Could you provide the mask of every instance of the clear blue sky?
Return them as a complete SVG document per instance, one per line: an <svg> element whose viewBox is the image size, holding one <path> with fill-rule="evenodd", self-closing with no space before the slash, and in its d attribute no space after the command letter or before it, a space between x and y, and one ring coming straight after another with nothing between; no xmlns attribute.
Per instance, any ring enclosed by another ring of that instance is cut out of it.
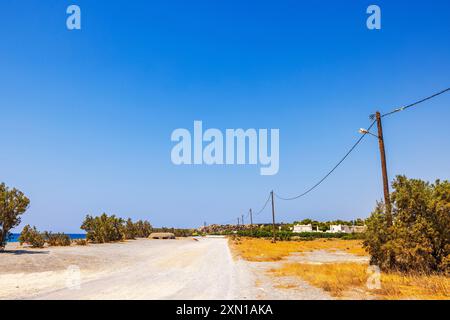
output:
<svg viewBox="0 0 450 320"><path fill-rule="evenodd" d="M24 191L31 200L31 207L23 217L23 222L51 231L77 232L85 214L115 213L124 217L149 219L155 226L195 227L203 223L223 222L262 206L270 189L288 197L302 191L314 183L336 163L359 136L357 130L369 124L368 115L376 110L387 111L450 86L450 2L436 1L171 1L1 0L0 7L0 106L1 128L0 181ZM384 126L390 178L400 174L429 180L450 178L450 93L414 109L386 119ZM170 160L171 134L175 128L191 128L194 120L202 120L208 128L280 128L280 170L276 176L261 176L255 166L174 166ZM297 201L276 203L278 220L289 221L310 217L319 220L367 217L382 193L377 141L368 136L346 162L315 192ZM366 7L374 2L382 8L382 31L371 31L366 28ZM77 3L82 9L82 31L68 31L65 24L67 7ZM270 210L255 218L256 222L270 221Z"/></svg>

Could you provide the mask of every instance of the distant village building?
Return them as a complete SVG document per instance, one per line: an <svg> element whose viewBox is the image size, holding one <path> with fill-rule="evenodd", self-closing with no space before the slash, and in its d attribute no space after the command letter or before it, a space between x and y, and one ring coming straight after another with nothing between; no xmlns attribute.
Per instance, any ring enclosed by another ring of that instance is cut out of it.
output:
<svg viewBox="0 0 450 320"><path fill-rule="evenodd" d="M314 232L311 224L305 225L296 224L298 225L294 225L293 230L294 233L310 232Z"/></svg>
<svg viewBox="0 0 450 320"><path fill-rule="evenodd" d="M330 225L330 230L327 230L328 233L363 233L366 231L367 227L365 226L358 226L338 225Z"/></svg>
<svg viewBox="0 0 450 320"><path fill-rule="evenodd" d="M350 226L344 225L330 225L330 230L329 230L326 232L333 233L352 233Z"/></svg>

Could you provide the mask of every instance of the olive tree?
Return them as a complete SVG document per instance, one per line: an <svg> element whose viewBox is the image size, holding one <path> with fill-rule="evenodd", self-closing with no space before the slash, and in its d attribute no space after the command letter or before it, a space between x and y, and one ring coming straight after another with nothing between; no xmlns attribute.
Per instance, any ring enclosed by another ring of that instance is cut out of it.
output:
<svg viewBox="0 0 450 320"><path fill-rule="evenodd" d="M427 273L438 272L450 274L450 181L438 181L432 184L418 179L409 179L404 176L397 176L392 185L391 203L393 218L393 224L389 225L385 216L383 203L378 203L375 210L367 221L368 229L366 233L366 239L364 244L371 256L371 264L376 264L383 270L394 270L408 272L423 272Z"/></svg>
<svg viewBox="0 0 450 320"><path fill-rule="evenodd" d="M5 183L1 183L0 186L0 250L3 250L6 244L6 242L9 236L9 231L13 228L19 225L21 221L20 216L26 211L28 207L30 202L28 198L19 190L15 188L11 189L6 186Z"/></svg>

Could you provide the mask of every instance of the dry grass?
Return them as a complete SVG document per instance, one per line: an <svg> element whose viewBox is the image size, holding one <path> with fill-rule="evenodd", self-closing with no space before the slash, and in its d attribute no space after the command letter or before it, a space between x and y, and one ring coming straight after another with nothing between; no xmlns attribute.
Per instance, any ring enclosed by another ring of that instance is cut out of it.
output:
<svg viewBox="0 0 450 320"><path fill-rule="evenodd" d="M450 278L442 275L432 275L428 276L422 275L418 275L404 276L400 274L382 274L381 280L382 284L382 288L379 293L383 297L387 299L401 299L405 298L426 299L441 299L450 300Z"/></svg>
<svg viewBox="0 0 450 320"><path fill-rule="evenodd" d="M373 290L367 288L368 273L366 264L352 263L341 263L314 265L308 264L286 263L279 269L272 270L276 275L285 276L296 276L308 282L312 285L323 289L336 297L343 297L356 290L364 292L368 296L372 296L376 298L383 299L450 299L450 278L438 275L404 275L396 273L381 274L381 288Z"/></svg>
<svg viewBox="0 0 450 320"><path fill-rule="evenodd" d="M315 286L321 288L335 296L342 296L344 292L349 290L349 289L361 287L366 283L367 279L366 270L367 266L353 263L325 264L318 265L294 263L286 263L281 268L270 270L277 275L284 276L297 276Z"/></svg>
<svg viewBox="0 0 450 320"><path fill-rule="evenodd" d="M360 298L397 299L450 299L450 278L440 275L404 275L397 273L381 273L381 289L369 290L367 286L367 281L370 274L367 270L368 264L349 262L347 263L311 264L297 263L285 263L278 269L270 270L273 274L281 276L294 276L306 281L312 285L323 289L336 297L352 297L356 295ZM368 255L363 248L360 240L322 239L307 241L281 241L274 244L270 240L250 238L242 238L238 240L230 240L230 247L235 255L249 261L278 261L291 254L319 250L334 251L338 250L357 255Z"/></svg>
<svg viewBox="0 0 450 320"><path fill-rule="evenodd" d="M336 251L338 250L353 254L362 256L367 254L363 248L360 240L323 239L318 239L307 241L281 241L273 243L269 240L264 239L246 238L242 238L239 240L230 240L230 246L235 254L236 255L248 261L277 261L282 259L293 253L298 253L319 250Z"/></svg>

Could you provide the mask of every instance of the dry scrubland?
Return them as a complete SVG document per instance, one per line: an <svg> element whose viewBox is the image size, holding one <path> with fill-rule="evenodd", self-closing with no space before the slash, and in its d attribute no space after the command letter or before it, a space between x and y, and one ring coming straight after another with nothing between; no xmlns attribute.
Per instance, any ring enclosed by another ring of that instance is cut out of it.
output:
<svg viewBox="0 0 450 320"><path fill-rule="evenodd" d="M307 241L281 241L274 243L268 240L257 238L241 238L238 240L234 240L230 241L230 245L233 250L233 252L248 261L278 261L290 255L289 254L317 250L342 251L357 255L365 255L367 254L362 247L362 242L358 240L323 239L319 239Z"/></svg>
<svg viewBox="0 0 450 320"><path fill-rule="evenodd" d="M340 263L313 263L283 262L284 259L295 253L304 253L325 250L331 252L343 252L359 256L367 255L360 240L326 240L322 239L307 241L293 241L273 243L269 240L259 239L242 238L238 239L230 239L230 246L234 255L248 261L260 262L269 261L280 261L280 267L270 269L270 274L274 276L295 276L314 286L321 288L336 298L389 299L450 299L450 278L442 275L406 275L398 273L381 273L381 289L369 290L366 284L370 275L367 271L367 263L344 262Z"/></svg>

